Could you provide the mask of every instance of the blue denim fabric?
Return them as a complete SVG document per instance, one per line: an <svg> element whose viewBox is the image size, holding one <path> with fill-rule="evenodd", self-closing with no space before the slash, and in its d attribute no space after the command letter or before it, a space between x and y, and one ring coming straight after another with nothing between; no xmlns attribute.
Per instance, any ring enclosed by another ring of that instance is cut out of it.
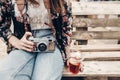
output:
<svg viewBox="0 0 120 80"><path fill-rule="evenodd" d="M32 51L32 53L21 50L14 50L4 59L0 62L0 80L61 80L62 75L63 67L64 66L61 54L58 48L56 46L55 48L55 52L53 53L33 53ZM49 36L53 37L52 32L51 30L35 30L33 31L32 32L35 37L41 37L39 38Z"/></svg>

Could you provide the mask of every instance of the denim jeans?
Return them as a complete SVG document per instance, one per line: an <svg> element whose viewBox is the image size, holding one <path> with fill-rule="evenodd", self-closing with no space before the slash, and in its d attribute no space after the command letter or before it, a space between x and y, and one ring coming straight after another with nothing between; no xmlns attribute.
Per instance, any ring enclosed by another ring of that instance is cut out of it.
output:
<svg viewBox="0 0 120 80"><path fill-rule="evenodd" d="M64 66L61 54L58 48L56 47L55 46L55 51L52 53L42 53L44 52L39 53L29 52L21 50L14 50L4 59L0 62L0 80L61 80L62 75L63 67ZM41 37L39 38L44 37L51 36L52 38L53 34L52 36L52 31L48 29L44 30L36 30L32 31L33 35L36 37Z"/></svg>

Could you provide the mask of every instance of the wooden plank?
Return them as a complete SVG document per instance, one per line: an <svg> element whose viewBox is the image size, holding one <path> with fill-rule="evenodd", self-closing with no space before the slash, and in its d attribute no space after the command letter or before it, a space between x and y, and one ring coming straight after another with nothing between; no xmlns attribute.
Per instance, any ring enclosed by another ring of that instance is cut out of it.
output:
<svg viewBox="0 0 120 80"><path fill-rule="evenodd" d="M120 51L112 51L108 52L81 52L82 56L83 57L85 61L91 61L95 60L104 61L109 61L116 60L120 60Z"/></svg>
<svg viewBox="0 0 120 80"><path fill-rule="evenodd" d="M3 41L1 37L0 39L0 60L2 60L5 56L9 55L7 53L7 47L5 43Z"/></svg>
<svg viewBox="0 0 120 80"><path fill-rule="evenodd" d="M73 51L78 51L87 52L91 51L89 52L100 51L120 51L120 45L96 45L92 44L94 45L72 45L70 49Z"/></svg>
<svg viewBox="0 0 120 80"><path fill-rule="evenodd" d="M91 76L93 77L85 77L84 80L109 80L108 77L107 77L103 76L105 77L101 76L103 77L99 76L100 77L96 76ZM110 80L111 80L111 79L110 78ZM113 80L114 80L114 79L113 78Z"/></svg>
<svg viewBox="0 0 120 80"><path fill-rule="evenodd" d="M84 77L89 76L105 76L110 77L108 76L115 77L120 77L120 61L84 61L83 64L84 64L84 68L83 72L80 72L77 74L76 75L71 73L65 68L63 72L63 76L67 77L72 76L72 77L79 76L79 77L82 76L86 76Z"/></svg>
<svg viewBox="0 0 120 80"><path fill-rule="evenodd" d="M88 40L88 45L94 45L92 44L99 45L117 45L118 43L118 39L91 39L93 40Z"/></svg>
<svg viewBox="0 0 120 80"><path fill-rule="evenodd" d="M104 14L120 14L120 1L116 2L108 2L110 1L103 2L99 2L95 1L97 2L72 2L72 15L89 15Z"/></svg>
<svg viewBox="0 0 120 80"><path fill-rule="evenodd" d="M103 19L105 18L96 19L82 18L77 18L73 20L73 27L120 27L120 19L119 18L117 19Z"/></svg>
<svg viewBox="0 0 120 80"><path fill-rule="evenodd" d="M78 40L82 40L95 39L120 39L120 34L119 36L120 32L120 31L75 31L77 32L73 32L72 40L73 39Z"/></svg>

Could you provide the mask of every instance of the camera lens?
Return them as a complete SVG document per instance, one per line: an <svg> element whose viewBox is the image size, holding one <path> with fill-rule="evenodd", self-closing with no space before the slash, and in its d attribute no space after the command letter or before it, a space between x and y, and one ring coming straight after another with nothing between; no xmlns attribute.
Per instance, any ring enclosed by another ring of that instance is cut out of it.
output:
<svg viewBox="0 0 120 80"><path fill-rule="evenodd" d="M46 44L42 43L41 42L38 46L38 49L41 51L45 51L47 48Z"/></svg>

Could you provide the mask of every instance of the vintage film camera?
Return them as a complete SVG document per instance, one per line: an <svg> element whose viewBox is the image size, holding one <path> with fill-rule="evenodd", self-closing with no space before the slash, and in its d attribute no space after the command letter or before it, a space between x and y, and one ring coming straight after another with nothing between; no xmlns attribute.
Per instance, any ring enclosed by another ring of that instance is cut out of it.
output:
<svg viewBox="0 0 120 80"><path fill-rule="evenodd" d="M38 38L30 37L29 36L28 40L31 41L35 42L36 46L36 47L33 52L54 52L55 48L55 38L51 37Z"/></svg>

